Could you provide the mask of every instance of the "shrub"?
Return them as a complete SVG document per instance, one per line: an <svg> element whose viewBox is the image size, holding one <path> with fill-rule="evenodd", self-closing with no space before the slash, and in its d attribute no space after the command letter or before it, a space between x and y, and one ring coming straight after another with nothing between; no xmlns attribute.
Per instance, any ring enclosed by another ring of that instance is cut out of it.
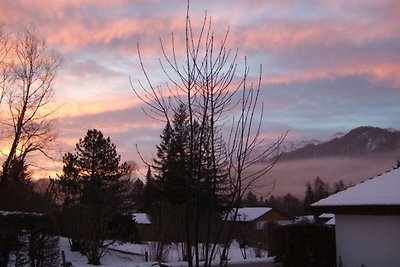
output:
<svg viewBox="0 0 400 267"><path fill-rule="evenodd" d="M281 262L284 267L328 267L335 266L336 257L335 242L335 234L334 229L322 225L312 224L295 224L291 225L281 226L276 229L273 240L270 245L269 252L270 256L275 256L277 261Z"/></svg>

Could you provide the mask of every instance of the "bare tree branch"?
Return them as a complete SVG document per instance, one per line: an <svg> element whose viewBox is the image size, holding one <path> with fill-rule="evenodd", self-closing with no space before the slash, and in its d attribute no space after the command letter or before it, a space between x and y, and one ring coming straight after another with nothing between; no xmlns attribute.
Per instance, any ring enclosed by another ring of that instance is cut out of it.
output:
<svg viewBox="0 0 400 267"><path fill-rule="evenodd" d="M3 75L2 84L2 98L5 97L9 115L1 123L10 129L4 133L11 142L3 165L2 182L6 179L10 167L13 160L18 159L25 159L27 155L38 152L49 158L50 156L47 151L47 146L55 140L55 135L53 131L53 124L54 120L51 117L55 111L49 108L54 95L54 91L53 87L58 68L61 63L61 58L48 50L44 41L36 36L30 31L26 30L23 34L16 39L15 42L9 44L5 58L8 64L2 66L6 70L7 76Z"/></svg>

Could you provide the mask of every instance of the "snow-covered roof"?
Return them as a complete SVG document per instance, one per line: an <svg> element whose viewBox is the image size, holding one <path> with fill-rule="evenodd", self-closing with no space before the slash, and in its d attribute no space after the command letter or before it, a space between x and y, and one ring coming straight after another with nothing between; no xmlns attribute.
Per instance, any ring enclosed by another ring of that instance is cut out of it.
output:
<svg viewBox="0 0 400 267"><path fill-rule="evenodd" d="M272 210L272 208L266 207L247 207L245 208L240 208L238 209L238 213L236 219L236 221L249 222L253 221Z"/></svg>
<svg viewBox="0 0 400 267"><path fill-rule="evenodd" d="M324 224L330 226L335 226L335 217L332 218L328 221Z"/></svg>
<svg viewBox="0 0 400 267"><path fill-rule="evenodd" d="M325 213L321 214L320 216L317 216L321 219L329 219L334 218L335 215L332 213Z"/></svg>
<svg viewBox="0 0 400 267"><path fill-rule="evenodd" d="M150 219L149 221L148 217L146 213L133 213L133 217L134 221L138 224L151 224Z"/></svg>
<svg viewBox="0 0 400 267"><path fill-rule="evenodd" d="M311 205L314 207L331 206L376 206L380 205L389 206L400 206L400 168L398 168L377 176L347 189L339 192L317 202Z"/></svg>
<svg viewBox="0 0 400 267"><path fill-rule="evenodd" d="M11 211L1 211L0 209L0 216L4 216L5 217L10 215L19 216L43 216L43 214L39 213L31 212L27 212Z"/></svg>

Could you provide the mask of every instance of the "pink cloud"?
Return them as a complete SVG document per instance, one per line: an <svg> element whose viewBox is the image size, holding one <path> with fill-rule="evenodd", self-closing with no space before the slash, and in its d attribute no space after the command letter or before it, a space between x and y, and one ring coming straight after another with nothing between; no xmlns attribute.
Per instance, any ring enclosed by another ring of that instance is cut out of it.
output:
<svg viewBox="0 0 400 267"><path fill-rule="evenodd" d="M301 47L310 46L308 47L335 45L335 44L346 43L353 45L359 45L380 39L391 38L399 29L390 28L372 27L366 23L327 20L311 21L298 21L288 22L287 21L265 21L264 24L257 27L250 27L238 32L234 33L239 36L236 40L241 43L245 49L255 50L278 51L292 50Z"/></svg>
<svg viewBox="0 0 400 267"><path fill-rule="evenodd" d="M339 66L335 69L305 70L301 72L288 74L264 75L263 80L263 84L266 86L274 84L291 84L300 82L305 83L317 80L332 80L339 77L358 76L366 76L370 78L372 82L383 82L387 81L391 83L400 90L400 64L389 64L371 65L357 65Z"/></svg>

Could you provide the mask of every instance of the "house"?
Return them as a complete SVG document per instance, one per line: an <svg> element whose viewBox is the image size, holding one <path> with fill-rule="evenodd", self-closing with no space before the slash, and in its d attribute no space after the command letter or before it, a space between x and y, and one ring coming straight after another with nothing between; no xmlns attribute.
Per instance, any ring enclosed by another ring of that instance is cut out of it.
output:
<svg viewBox="0 0 400 267"><path fill-rule="evenodd" d="M238 209L236 219L233 218L233 211L229 214L232 216L227 218L227 223L233 227L231 238L236 239L240 245L248 245L257 246L260 244L268 244L268 240L272 237L270 235L276 225L283 225L292 223L294 218L282 212L272 208L266 207L247 207ZM269 223L274 223L270 225Z"/></svg>
<svg viewBox="0 0 400 267"><path fill-rule="evenodd" d="M150 225L151 223L149 219L147 214L145 213L133 213L132 216L133 219L137 225Z"/></svg>
<svg viewBox="0 0 400 267"><path fill-rule="evenodd" d="M312 208L320 212L329 212L335 214L336 239L337 264L341 266L352 267L360 266L373 267L391 267L400 266L400 168L397 168L330 196L317 202L312 204Z"/></svg>
<svg viewBox="0 0 400 267"><path fill-rule="evenodd" d="M131 218L135 221L138 232L138 239L141 241L156 240L156 235L155 230L150 220L148 215L145 213L133 213Z"/></svg>
<svg viewBox="0 0 400 267"><path fill-rule="evenodd" d="M246 207L244 208L239 208L236 218L235 223L240 224L245 224L256 230L263 230L269 222L274 222L280 225L288 224L293 222L293 217L289 215L275 209L267 207ZM232 217L229 221L233 221Z"/></svg>

